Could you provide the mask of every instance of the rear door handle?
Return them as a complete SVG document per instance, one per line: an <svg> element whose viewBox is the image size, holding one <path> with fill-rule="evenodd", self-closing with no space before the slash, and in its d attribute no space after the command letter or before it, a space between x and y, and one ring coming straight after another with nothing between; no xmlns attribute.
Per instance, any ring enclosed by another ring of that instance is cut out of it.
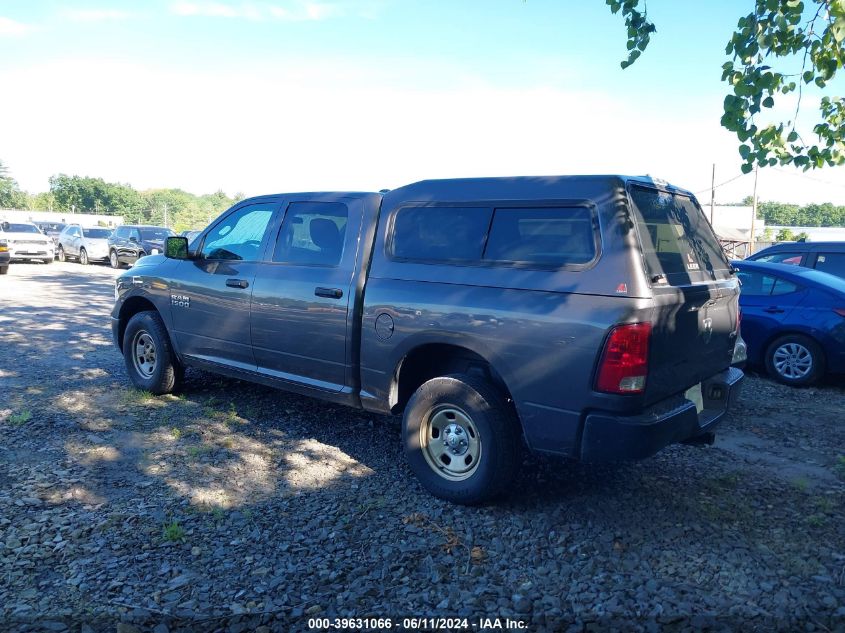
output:
<svg viewBox="0 0 845 633"><path fill-rule="evenodd" d="M763 311L771 314L782 313L786 311L775 306L771 306L769 307L764 309Z"/></svg>
<svg viewBox="0 0 845 633"><path fill-rule="evenodd" d="M229 287L244 289L248 287L250 283L246 280L238 279L227 279L225 284Z"/></svg>
<svg viewBox="0 0 845 633"><path fill-rule="evenodd" d="M338 288L331 288L317 287L315 290L315 295L321 297L336 299L340 299L343 295L343 291Z"/></svg>

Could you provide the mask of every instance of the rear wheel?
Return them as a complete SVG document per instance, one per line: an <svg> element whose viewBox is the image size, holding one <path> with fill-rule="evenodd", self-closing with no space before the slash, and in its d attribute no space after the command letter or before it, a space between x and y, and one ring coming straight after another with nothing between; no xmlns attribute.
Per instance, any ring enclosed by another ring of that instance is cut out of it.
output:
<svg viewBox="0 0 845 633"><path fill-rule="evenodd" d="M81 250L80 248L79 259L79 263L83 265L88 265L89 261L88 256L86 251L83 247Z"/></svg>
<svg viewBox="0 0 845 633"><path fill-rule="evenodd" d="M432 379L420 386L407 405L403 420L403 438L406 457L412 470L425 488L437 497L461 504L479 504L500 494L516 479L522 451L520 428L513 408L493 385L474 376L457 374Z"/></svg>
<svg viewBox="0 0 845 633"><path fill-rule="evenodd" d="M66 256L62 246L58 246L58 251L57 253L59 262L65 262L66 260Z"/></svg>
<svg viewBox="0 0 845 633"><path fill-rule="evenodd" d="M3 265L5 266L0 266L0 275L4 275L8 273L8 265Z"/></svg>
<svg viewBox="0 0 845 633"><path fill-rule="evenodd" d="M120 263L117 254L115 250L111 250L109 256L109 261L111 268L116 269L120 268Z"/></svg>
<svg viewBox="0 0 845 633"><path fill-rule="evenodd" d="M184 370L175 355L165 326L157 312L151 311L142 311L133 316L127 325L123 339L123 352L126 368L133 385L140 389L159 395L172 392L179 384L184 374Z"/></svg>
<svg viewBox="0 0 845 633"><path fill-rule="evenodd" d="M824 367L825 361L822 349L814 340L805 336L796 334L781 337L774 341L767 350L765 360L768 373L778 381L788 385L801 386L813 384L824 374Z"/></svg>

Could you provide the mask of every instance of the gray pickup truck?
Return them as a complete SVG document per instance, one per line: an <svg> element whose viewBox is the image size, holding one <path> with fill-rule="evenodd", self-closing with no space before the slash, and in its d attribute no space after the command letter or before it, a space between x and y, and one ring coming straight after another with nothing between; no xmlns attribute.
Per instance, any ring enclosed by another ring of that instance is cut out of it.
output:
<svg viewBox="0 0 845 633"><path fill-rule="evenodd" d="M615 176L425 180L385 193L308 193L268 195L244 200L222 214L189 245L184 237L168 237L164 254L145 257L116 280L112 329L133 385L159 395L176 389L187 365L383 414L403 415L402 439L411 469L431 494L460 503L480 503L500 493L515 480L523 449L591 461L646 458L672 442L712 443L713 431L737 393L744 374L730 365L739 333L738 280L692 193L650 179Z"/></svg>

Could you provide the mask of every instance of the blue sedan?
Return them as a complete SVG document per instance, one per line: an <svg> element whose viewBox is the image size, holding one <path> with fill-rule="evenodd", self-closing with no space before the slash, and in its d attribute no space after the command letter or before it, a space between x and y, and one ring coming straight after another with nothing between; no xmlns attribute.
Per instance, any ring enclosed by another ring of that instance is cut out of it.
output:
<svg viewBox="0 0 845 633"><path fill-rule="evenodd" d="M742 338L747 342L749 363L766 368L768 374L783 383L793 385L810 385L827 373L845 373L845 280L827 273L792 265L745 261L732 261L742 285L740 298Z"/></svg>

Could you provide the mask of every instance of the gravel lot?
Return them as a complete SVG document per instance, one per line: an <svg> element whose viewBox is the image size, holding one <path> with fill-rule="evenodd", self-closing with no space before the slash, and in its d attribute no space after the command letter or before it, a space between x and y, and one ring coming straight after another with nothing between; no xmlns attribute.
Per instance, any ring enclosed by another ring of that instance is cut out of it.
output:
<svg viewBox="0 0 845 633"><path fill-rule="evenodd" d="M15 264L0 286L0 627L46 630L228 630L309 630L308 617L468 616L475 623L479 617L520 619L530 631L618 627L629 629L845 630L845 423L845 391L841 379L815 389L795 390L749 376L742 405L727 419L713 448L675 446L644 462L596 466L528 458L512 495L493 506L473 509L448 505L429 496L413 480L400 452L399 422L191 370L181 395L156 398L129 388L121 357L111 343L108 316L115 272L102 266L55 265Z"/></svg>

